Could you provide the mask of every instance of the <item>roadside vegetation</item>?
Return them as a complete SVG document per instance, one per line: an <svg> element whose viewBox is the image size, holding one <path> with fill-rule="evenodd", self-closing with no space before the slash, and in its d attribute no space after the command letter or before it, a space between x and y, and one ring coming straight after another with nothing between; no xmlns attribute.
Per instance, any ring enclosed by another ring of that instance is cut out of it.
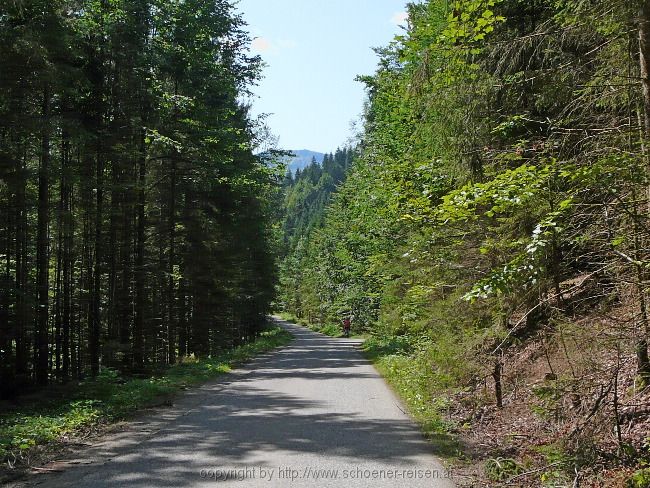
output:
<svg viewBox="0 0 650 488"><path fill-rule="evenodd" d="M98 376L77 383L38 392L21 398L17 404L5 403L0 418L0 455L6 467L15 467L27 464L37 447L71 438L79 439L105 425L129 417L146 408L171 404L175 394L189 387L203 383L229 372L233 368L259 354L287 344L292 340L292 335L279 327L269 327L253 341L233 349L223 351L207 358L199 359L188 357L176 364L139 378L121 376L117 370L104 367Z"/></svg>

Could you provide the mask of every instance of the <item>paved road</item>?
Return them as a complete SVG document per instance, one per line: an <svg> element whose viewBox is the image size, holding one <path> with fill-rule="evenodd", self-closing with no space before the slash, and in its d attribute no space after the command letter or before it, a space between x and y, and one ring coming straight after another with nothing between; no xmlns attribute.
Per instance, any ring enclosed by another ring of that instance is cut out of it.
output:
<svg viewBox="0 0 650 488"><path fill-rule="evenodd" d="M37 475L29 482L49 487L169 487L222 485L242 487L373 487L396 486L444 488L453 486L444 469L431 453L432 449L402 410L396 398L374 369L355 348L359 341L330 338L287 323L281 323L297 337L288 347L266 355L221 380L191 391L176 401L175 405L133 423L123 432L112 435L85 450L75 464L63 463L63 473Z"/></svg>

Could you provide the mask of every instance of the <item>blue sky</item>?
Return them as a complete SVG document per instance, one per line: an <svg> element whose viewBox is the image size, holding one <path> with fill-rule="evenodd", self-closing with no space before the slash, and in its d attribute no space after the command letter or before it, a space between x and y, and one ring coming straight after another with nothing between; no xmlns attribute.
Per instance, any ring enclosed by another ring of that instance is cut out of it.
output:
<svg viewBox="0 0 650 488"><path fill-rule="evenodd" d="M268 66L264 70L264 78L254 90L257 96L253 103L254 114L266 113L271 114L267 120L272 132L279 137L279 146L288 149L309 149L322 152L329 152L344 144L350 133L350 123L361 114L364 97L363 85L353 80L357 74L373 74L377 64L377 58L371 47L387 46L395 34L402 32L399 26L405 24L405 0L239 0L238 9L248 24L248 29L254 39L252 45L253 52L260 54Z"/></svg>

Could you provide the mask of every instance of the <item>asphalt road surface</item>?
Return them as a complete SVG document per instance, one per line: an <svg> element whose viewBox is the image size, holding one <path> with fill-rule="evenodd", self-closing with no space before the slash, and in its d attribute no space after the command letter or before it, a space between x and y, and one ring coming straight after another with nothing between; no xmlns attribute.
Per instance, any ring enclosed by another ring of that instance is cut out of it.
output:
<svg viewBox="0 0 650 488"><path fill-rule="evenodd" d="M130 423L124 431L112 434L84 449L72 460L51 464L50 468L62 471L34 476L26 484L50 487L170 487L201 486L274 487L454 487L447 472L432 453L433 449L403 410L398 400L371 365L355 348L360 342L352 339L333 339L288 323L280 322L296 336L289 346L261 357L217 381L192 390L176 400L174 405Z"/></svg>

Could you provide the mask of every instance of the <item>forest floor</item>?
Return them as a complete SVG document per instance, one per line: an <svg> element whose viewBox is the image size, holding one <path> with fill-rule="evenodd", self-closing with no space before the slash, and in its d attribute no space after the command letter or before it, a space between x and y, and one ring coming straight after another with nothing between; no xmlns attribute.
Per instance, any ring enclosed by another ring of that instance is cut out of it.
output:
<svg viewBox="0 0 650 488"><path fill-rule="evenodd" d="M265 352L287 344L292 340L292 335L282 328L272 325L254 341L205 360L189 359L144 378L123 378L116 370L104 368L98 379L78 382L64 386L54 386L47 389L23 395L11 401L4 401L0 405L0 456L4 461L0 467L0 484L32 472L48 470L41 465L66 451L85 446L92 437L121 429L121 421L130 418L146 409L169 406L179 393L229 372L234 368Z"/></svg>
<svg viewBox="0 0 650 488"><path fill-rule="evenodd" d="M508 486L527 487L540 486L630 488L648 488L650 484L650 390L639 385L634 344L613 335L633 312L627 306L619 306L605 312L596 309L561 326L543 328L507 353L503 359L503 408L495 405L492 377L488 377L468 388L451 394L445 417L453 426L453 432L464 445L465 457L457 464L456 471L467 483L460 486Z"/></svg>

